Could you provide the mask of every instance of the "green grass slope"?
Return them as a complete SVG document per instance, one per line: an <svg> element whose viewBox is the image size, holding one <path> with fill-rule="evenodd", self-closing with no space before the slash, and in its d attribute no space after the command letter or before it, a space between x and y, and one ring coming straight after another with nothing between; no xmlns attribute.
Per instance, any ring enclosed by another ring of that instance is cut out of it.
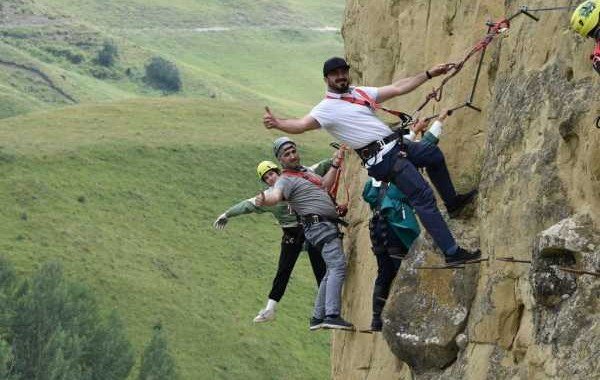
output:
<svg viewBox="0 0 600 380"><path fill-rule="evenodd" d="M315 98L310 89L320 85L320 65L325 58L343 53L341 35L337 32L314 30L315 27L340 25L343 6L342 0L324 4L317 1L218 1L162 0L140 1L5 0L0 12L0 86L7 87L12 94L6 105L0 107L0 118L13 116L37 109L68 104L118 100L141 96L162 97L162 92L148 86L144 80L144 66L152 56L161 56L175 63L181 72L183 89L178 96L212 98L225 100L266 102L298 112L305 109ZM97 54L105 41L111 41L118 47L119 57L114 67L104 68L96 62ZM52 85L43 79L32 68L50 78ZM224 27L225 30L205 31L212 27Z"/></svg>
<svg viewBox="0 0 600 380"><path fill-rule="evenodd" d="M251 321L264 302L275 270L279 241L279 228L269 215L249 216L233 219L225 231L215 231L211 225L213 219L234 202L256 193L261 187L254 174L257 161L270 158L270 143L275 136L260 125L261 107L237 103L224 104L220 101L173 98L78 106L0 120L0 224L0 252L10 258L21 272L29 273L46 260L59 259L68 275L92 285L106 311L115 307L126 320L130 336L139 352L150 337L150 327L159 320L165 327L183 379L322 379L328 376L328 333L309 333L307 326L315 290L314 282L306 257L301 257L274 324L254 326ZM298 138L306 163L330 155L325 134L315 132Z"/></svg>

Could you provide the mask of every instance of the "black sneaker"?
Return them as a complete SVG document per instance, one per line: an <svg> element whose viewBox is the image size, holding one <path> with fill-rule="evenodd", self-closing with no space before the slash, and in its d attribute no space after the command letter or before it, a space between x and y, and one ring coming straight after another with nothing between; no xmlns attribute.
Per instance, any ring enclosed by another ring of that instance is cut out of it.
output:
<svg viewBox="0 0 600 380"><path fill-rule="evenodd" d="M311 317L309 327L310 330L313 331L320 329L323 327L323 319L318 318L314 317Z"/></svg>
<svg viewBox="0 0 600 380"><path fill-rule="evenodd" d="M449 213L450 218L454 218L458 217L463 208L467 205L473 201L479 190L475 189L463 194L457 194L454 203L452 207L447 207L448 215Z"/></svg>
<svg viewBox="0 0 600 380"><path fill-rule="evenodd" d="M458 264L463 263L467 261L479 259L481 257L481 253L480 249L476 249L475 251L471 252L459 247L454 255L445 255L445 262L448 264Z"/></svg>
<svg viewBox="0 0 600 380"><path fill-rule="evenodd" d="M354 330L354 326L350 323L341 318L342 317L336 316L338 317L326 317L323 322L322 327L323 328L330 329L353 330Z"/></svg>
<svg viewBox="0 0 600 380"><path fill-rule="evenodd" d="M380 316L373 316L370 329L373 332L378 332L382 331L382 320Z"/></svg>

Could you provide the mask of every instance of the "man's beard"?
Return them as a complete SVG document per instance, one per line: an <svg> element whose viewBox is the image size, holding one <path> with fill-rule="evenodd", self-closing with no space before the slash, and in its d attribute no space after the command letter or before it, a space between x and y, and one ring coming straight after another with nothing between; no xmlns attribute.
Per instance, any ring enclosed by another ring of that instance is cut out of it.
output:
<svg viewBox="0 0 600 380"><path fill-rule="evenodd" d="M344 93L348 92L349 88L349 81L345 81L341 82L331 82L329 85L329 87L333 90L338 93Z"/></svg>
<svg viewBox="0 0 600 380"><path fill-rule="evenodd" d="M337 85L340 92L344 93L348 92L349 88L349 86L348 82L344 82L344 84L339 84Z"/></svg>

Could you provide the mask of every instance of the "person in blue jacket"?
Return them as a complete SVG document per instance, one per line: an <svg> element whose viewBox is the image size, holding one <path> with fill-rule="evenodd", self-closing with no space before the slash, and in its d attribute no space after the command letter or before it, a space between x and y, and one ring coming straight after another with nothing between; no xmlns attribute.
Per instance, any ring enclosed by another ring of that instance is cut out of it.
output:
<svg viewBox="0 0 600 380"><path fill-rule="evenodd" d="M370 177L363 189L363 198L370 206L373 214L369 224L372 249L376 257L378 270L374 285L372 305L373 315L371 325L371 331L381 331L382 327L381 314L386 303L392 283L404 258L408 252L415 239L420 235L420 229L414 211L407 198L393 183L380 182ZM419 121L412 126L408 139L414 140L421 135L422 144L437 145L442 131L443 123L450 113L448 110L443 110L440 115L428 129L426 120Z"/></svg>
<svg viewBox="0 0 600 380"><path fill-rule="evenodd" d="M387 299L391 285L398 271L402 260L408 252L411 245L421 232L413 210L406 197L394 184L377 181L370 177L365 186L363 192L363 198L370 206L373 213L369 225L372 248L377 261L377 274L373 291L371 331L381 331L382 327L381 315Z"/></svg>

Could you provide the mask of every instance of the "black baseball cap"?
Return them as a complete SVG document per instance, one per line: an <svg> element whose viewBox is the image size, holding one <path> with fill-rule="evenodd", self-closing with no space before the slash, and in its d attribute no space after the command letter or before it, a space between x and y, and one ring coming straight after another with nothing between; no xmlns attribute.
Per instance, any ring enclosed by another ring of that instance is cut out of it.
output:
<svg viewBox="0 0 600 380"><path fill-rule="evenodd" d="M344 68L349 69L350 67L344 59L339 57L333 57L324 62L323 69L323 76L325 77L332 71L339 68Z"/></svg>

